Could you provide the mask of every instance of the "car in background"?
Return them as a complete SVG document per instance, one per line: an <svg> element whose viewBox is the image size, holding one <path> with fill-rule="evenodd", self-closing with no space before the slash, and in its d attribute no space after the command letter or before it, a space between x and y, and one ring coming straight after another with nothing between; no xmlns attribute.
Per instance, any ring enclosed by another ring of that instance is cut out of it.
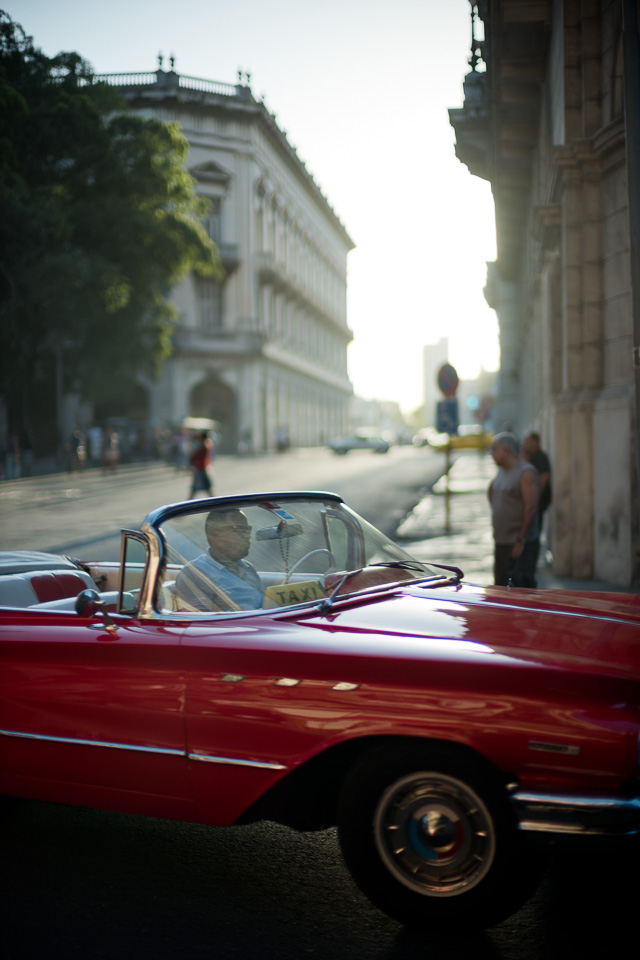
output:
<svg viewBox="0 0 640 960"><path fill-rule="evenodd" d="M416 446L429 446L440 453L446 449L459 450L471 449L482 450L489 448L493 439L493 434L484 430L481 424L461 424L456 434L441 433L430 427L424 428L414 435L412 443Z"/></svg>
<svg viewBox="0 0 640 960"><path fill-rule="evenodd" d="M465 582L460 568L418 561L330 493L299 491L212 498L167 505L150 512L139 529L123 531L120 562L21 552L0 555L0 794L224 827L269 820L303 831L336 827L345 861L358 885L380 909L428 937L491 926L518 910L543 876L548 845L566 840L588 851L594 884L615 885L607 853L615 843L634 861L640 827L640 595L485 587Z"/></svg>
<svg viewBox="0 0 640 960"><path fill-rule="evenodd" d="M351 435L335 439L328 444L329 448L335 453L339 455L344 455L353 450L370 450L376 453L383 454L388 452L390 448L390 443L378 433L367 428L362 428Z"/></svg>
<svg viewBox="0 0 640 960"><path fill-rule="evenodd" d="M449 435L439 433L434 427L426 427L419 430L412 438L412 444L417 447L423 447L430 446L433 441L438 442L439 438L444 438Z"/></svg>

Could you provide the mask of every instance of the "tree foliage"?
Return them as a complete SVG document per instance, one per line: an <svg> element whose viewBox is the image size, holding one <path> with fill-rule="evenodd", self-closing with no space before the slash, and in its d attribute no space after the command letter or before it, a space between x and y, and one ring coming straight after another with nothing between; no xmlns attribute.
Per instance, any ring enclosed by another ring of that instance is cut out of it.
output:
<svg viewBox="0 0 640 960"><path fill-rule="evenodd" d="M4 13L0 12L0 347L0 390L10 404L57 357L63 356L64 390L72 388L91 400L104 400L141 372L154 373L169 353L175 310L166 297L172 286L190 269L212 277L221 275L216 249L203 230L200 220L206 211L184 166L187 144L177 126L128 114L116 90L94 80L90 66L76 53L62 53L50 59L33 45L33 40Z"/></svg>

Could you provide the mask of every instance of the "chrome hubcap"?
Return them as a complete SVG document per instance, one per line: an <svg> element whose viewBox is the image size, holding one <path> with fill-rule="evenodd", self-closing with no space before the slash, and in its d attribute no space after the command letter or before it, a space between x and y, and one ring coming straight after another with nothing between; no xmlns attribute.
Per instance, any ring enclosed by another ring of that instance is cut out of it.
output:
<svg viewBox="0 0 640 960"><path fill-rule="evenodd" d="M394 876L407 887L426 895L443 897L457 895L472 888L485 877L495 857L495 834L492 817L481 798L467 785L453 777L435 772L416 772L397 780L384 793L375 811L374 824L376 845L383 861Z"/></svg>

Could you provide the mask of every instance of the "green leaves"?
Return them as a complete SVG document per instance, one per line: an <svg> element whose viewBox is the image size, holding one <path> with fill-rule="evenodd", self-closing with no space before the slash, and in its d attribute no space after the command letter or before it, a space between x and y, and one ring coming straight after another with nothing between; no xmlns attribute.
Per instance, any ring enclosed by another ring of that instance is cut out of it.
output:
<svg viewBox="0 0 640 960"><path fill-rule="evenodd" d="M215 278L223 275L217 252L200 224L206 208L184 166L187 146L177 126L126 114L117 90L93 81L91 67L75 52L47 58L6 14L0 13L0 236L0 385L9 403L25 380L37 375L38 359L64 345L65 388L71 384L90 401L119 395L122 382L144 372L153 375L168 354L175 312L165 293L190 269Z"/></svg>

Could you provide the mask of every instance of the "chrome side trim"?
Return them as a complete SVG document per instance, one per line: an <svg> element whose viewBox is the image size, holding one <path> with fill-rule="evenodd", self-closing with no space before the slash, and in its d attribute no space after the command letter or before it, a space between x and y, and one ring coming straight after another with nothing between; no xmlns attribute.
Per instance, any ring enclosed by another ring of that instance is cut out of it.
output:
<svg viewBox="0 0 640 960"><path fill-rule="evenodd" d="M510 602L508 608L509 612L521 612L525 613L585 619L609 623L638 625L638 611L629 611L628 615L596 613L578 608L570 610L561 610L545 607L537 607L533 605L518 604ZM494 600L475 597L465 597L464 604L476 606L490 607L504 612L505 604ZM453 602L460 603L459 598Z"/></svg>
<svg viewBox="0 0 640 960"><path fill-rule="evenodd" d="M272 762L243 760L232 758L192 753L188 753L188 759L190 760L209 763L249 767L261 769L282 770L288 769L286 765Z"/></svg>
<svg viewBox="0 0 640 960"><path fill-rule="evenodd" d="M582 794L556 795L533 791L517 790L510 797L518 822L518 828L523 831L571 835L614 836L634 835L640 833L640 796L623 797Z"/></svg>
<svg viewBox="0 0 640 960"><path fill-rule="evenodd" d="M287 766L279 763L264 761L255 761L229 757L225 757L193 753L188 753L184 750L179 750L171 748L153 747L120 743L28 733L0 729L0 736L57 743L78 746L89 746L180 757L195 761L247 767L259 769L286 770Z"/></svg>
<svg viewBox="0 0 640 960"><path fill-rule="evenodd" d="M150 747L139 745L73 738L39 734L26 733L14 731L0 730L0 736L18 738L83 746L90 746L131 751L185 757L185 751L170 748Z"/></svg>
<svg viewBox="0 0 640 960"><path fill-rule="evenodd" d="M528 745L530 750L560 754L571 756L576 756L580 755L580 748L575 745L562 744L540 741L529 741Z"/></svg>

